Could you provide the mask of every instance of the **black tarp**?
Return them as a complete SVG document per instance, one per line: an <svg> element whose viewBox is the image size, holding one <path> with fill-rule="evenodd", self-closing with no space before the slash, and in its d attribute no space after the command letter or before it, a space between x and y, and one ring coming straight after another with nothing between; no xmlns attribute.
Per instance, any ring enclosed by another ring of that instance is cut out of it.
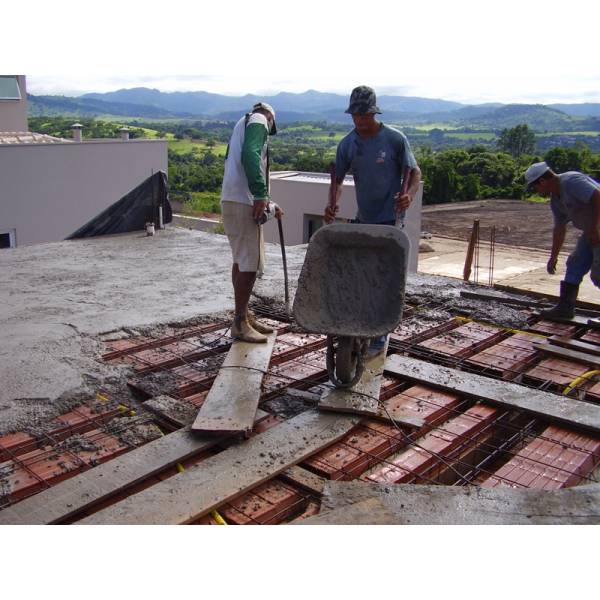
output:
<svg viewBox="0 0 600 600"><path fill-rule="evenodd" d="M162 171L158 171L116 202L65 239L71 239L121 233L145 229L146 223L151 222L158 226L159 222L159 207L162 207L163 223L170 223L172 219L172 211L168 196L168 186L166 174Z"/></svg>

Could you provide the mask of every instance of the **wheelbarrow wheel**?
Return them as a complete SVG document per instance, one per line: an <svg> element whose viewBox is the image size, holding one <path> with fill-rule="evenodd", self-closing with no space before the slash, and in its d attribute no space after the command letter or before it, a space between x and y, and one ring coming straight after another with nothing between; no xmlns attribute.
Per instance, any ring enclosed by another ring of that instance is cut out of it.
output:
<svg viewBox="0 0 600 600"><path fill-rule="evenodd" d="M351 337L338 337L338 343L336 355L336 375L338 380L345 384L350 383L355 376L357 363L357 355L355 349L355 339Z"/></svg>

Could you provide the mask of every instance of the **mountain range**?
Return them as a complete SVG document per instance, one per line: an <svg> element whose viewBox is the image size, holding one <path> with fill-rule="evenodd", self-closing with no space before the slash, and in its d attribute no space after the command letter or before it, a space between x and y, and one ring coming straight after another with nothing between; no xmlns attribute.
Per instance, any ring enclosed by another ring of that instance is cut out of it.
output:
<svg viewBox="0 0 600 600"><path fill-rule="evenodd" d="M104 93L91 93L76 97L28 95L29 111L32 116L51 115L138 117L160 119L204 119L235 120L260 100L268 102L276 109L278 122L311 121L348 122L350 118L344 113L348 100L348 96L311 90L301 93L282 92L272 96L247 95L234 97L206 92L164 92L154 89L139 87ZM463 127L495 129L526 123L537 130L569 131L600 130L600 103L568 104L509 104L493 103L470 105L439 99L404 96L380 95L377 100L385 121L404 124L449 123Z"/></svg>

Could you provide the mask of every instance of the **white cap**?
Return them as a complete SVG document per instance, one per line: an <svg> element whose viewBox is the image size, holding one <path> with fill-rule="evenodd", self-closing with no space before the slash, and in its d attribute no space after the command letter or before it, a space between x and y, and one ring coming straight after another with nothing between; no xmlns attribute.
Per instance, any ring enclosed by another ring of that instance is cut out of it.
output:
<svg viewBox="0 0 600 600"><path fill-rule="evenodd" d="M546 162L538 162L530 166L525 173L524 177L528 187L538 179L545 173L550 169Z"/></svg>
<svg viewBox="0 0 600 600"><path fill-rule="evenodd" d="M271 105L265 102L257 102L252 108L253 111L260 109L264 109L271 113L273 120L273 124L271 129L270 134L273 135L277 133L277 129L275 121L276 114L275 111Z"/></svg>

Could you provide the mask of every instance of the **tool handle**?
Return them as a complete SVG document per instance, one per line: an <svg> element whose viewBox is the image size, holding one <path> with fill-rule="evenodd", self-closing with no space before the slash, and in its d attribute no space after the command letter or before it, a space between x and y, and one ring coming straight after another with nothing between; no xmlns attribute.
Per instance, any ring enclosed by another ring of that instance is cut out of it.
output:
<svg viewBox="0 0 600 600"><path fill-rule="evenodd" d="M408 190L410 175L412 170L410 167L406 167L403 174L400 192L399 193L401 197L406 194ZM405 222L406 210L401 210L397 215L396 222L396 226L403 229L405 226Z"/></svg>
<svg viewBox="0 0 600 600"><path fill-rule="evenodd" d="M286 252L285 247L284 240L282 223L282 219L277 219L278 227L282 256L284 274L285 298L286 311L289 313L289 288L287 266Z"/></svg>
<svg viewBox="0 0 600 600"><path fill-rule="evenodd" d="M329 206L334 209L336 205L337 189L336 168L334 162L331 162L329 168L330 178L329 201Z"/></svg>

